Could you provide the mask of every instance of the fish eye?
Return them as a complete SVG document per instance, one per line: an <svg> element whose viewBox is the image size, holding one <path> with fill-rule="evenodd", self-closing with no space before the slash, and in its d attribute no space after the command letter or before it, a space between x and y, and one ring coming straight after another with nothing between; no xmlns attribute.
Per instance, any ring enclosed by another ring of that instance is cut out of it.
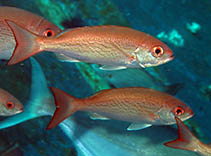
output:
<svg viewBox="0 0 211 156"><path fill-rule="evenodd" d="M152 50L152 55L155 57L159 57L163 55L164 53L164 51L162 47L160 46L155 46Z"/></svg>
<svg viewBox="0 0 211 156"><path fill-rule="evenodd" d="M14 107L14 103L12 102L7 102L6 107L9 109L13 109Z"/></svg>
<svg viewBox="0 0 211 156"><path fill-rule="evenodd" d="M54 35L54 31L50 29L48 29L44 32L44 36L47 37L52 37Z"/></svg>
<svg viewBox="0 0 211 156"><path fill-rule="evenodd" d="M174 109L174 114L178 116L182 115L184 113L184 109L181 107L179 106Z"/></svg>

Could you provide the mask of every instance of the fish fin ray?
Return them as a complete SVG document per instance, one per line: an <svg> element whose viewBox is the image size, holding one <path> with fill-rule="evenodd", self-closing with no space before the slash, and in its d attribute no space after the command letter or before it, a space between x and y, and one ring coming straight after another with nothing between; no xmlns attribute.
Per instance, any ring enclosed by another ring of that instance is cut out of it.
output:
<svg viewBox="0 0 211 156"><path fill-rule="evenodd" d="M97 113L93 113L89 112L89 117L93 120L110 120L110 118L108 118Z"/></svg>
<svg viewBox="0 0 211 156"><path fill-rule="evenodd" d="M127 129L128 131L139 130L152 126L151 124L137 123L132 123L132 125L131 123Z"/></svg>
<svg viewBox="0 0 211 156"><path fill-rule="evenodd" d="M120 70L128 68L124 66L113 66L109 65L105 65L103 66L102 66L98 69L105 70L111 70L109 71L116 70Z"/></svg>
<svg viewBox="0 0 211 156"><path fill-rule="evenodd" d="M32 33L11 21L7 20L5 20L12 32L14 36L16 43L16 45L12 55L9 61L8 60L8 65L12 65L20 62L41 51L40 47L36 40L36 39L38 36L37 35Z"/></svg>
<svg viewBox="0 0 211 156"><path fill-rule="evenodd" d="M175 140L168 142L164 143L165 146L178 149L188 150L193 151L197 151L198 145L201 144L200 142L192 133L188 128L179 118L175 117L177 123L178 129L178 138Z"/></svg>
<svg viewBox="0 0 211 156"><path fill-rule="evenodd" d="M60 123L67 118L72 114L77 111L76 102L74 101L78 100L74 97L68 94L63 91L53 87L50 87L51 90L54 96L55 101L56 109L53 116L46 129L51 129L58 125Z"/></svg>

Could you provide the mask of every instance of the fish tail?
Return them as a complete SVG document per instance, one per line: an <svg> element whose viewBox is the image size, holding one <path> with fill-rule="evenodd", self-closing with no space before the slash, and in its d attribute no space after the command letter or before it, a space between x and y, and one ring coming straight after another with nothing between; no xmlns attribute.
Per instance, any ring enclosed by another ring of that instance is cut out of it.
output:
<svg viewBox="0 0 211 156"><path fill-rule="evenodd" d="M164 145L172 148L187 150L192 151L197 151L201 149L199 149L201 144L201 143L192 133L188 128L179 118L175 117L177 123L178 129L178 138L175 140L165 143Z"/></svg>
<svg viewBox="0 0 211 156"><path fill-rule="evenodd" d="M72 114L75 112L79 109L79 104L75 104L80 100L66 93L65 92L53 87L50 87L51 90L54 96L55 101L56 109L53 116L46 129L51 129L58 125L61 122L67 118Z"/></svg>
<svg viewBox="0 0 211 156"><path fill-rule="evenodd" d="M24 106L24 112L18 114L7 118L1 121L0 124L0 129L8 128L9 127L14 126L23 122L42 116L50 116L53 111L54 104L53 106L54 101L53 96L50 91L48 85L47 87L47 82L45 78L45 76L39 63L32 57L30 58L32 67L31 72L31 78L32 76L31 83L30 96L28 101L27 102Z"/></svg>
<svg viewBox="0 0 211 156"><path fill-rule="evenodd" d="M38 42L37 43L37 39L39 36L30 32L24 28L23 28L20 26L19 26L13 22L8 20L5 20L12 32L14 36L16 43L16 45L12 55L9 61L8 60L8 65L12 65L20 62L32 56L41 51L42 51Z"/></svg>

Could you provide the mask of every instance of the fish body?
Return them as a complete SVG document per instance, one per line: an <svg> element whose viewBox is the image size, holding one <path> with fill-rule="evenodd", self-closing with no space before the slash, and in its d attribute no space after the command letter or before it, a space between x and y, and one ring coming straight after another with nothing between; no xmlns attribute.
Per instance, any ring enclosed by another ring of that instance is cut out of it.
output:
<svg viewBox="0 0 211 156"><path fill-rule="evenodd" d="M164 145L168 147L179 149L187 150L195 152L203 156L210 156L211 154L211 144L205 144L203 143L195 137L189 129L179 118L175 117L178 129L178 138L175 140L165 143Z"/></svg>
<svg viewBox="0 0 211 156"><path fill-rule="evenodd" d="M7 91L0 88L0 116L9 116L17 114L23 112L24 110L23 104L16 98L8 92Z"/></svg>
<svg viewBox="0 0 211 156"><path fill-rule="evenodd" d="M174 116L179 116L183 121L193 116L193 112L189 107L179 100L172 96L152 89L139 87L123 88L119 88L113 89L103 90L90 97L83 99L78 99L56 88L50 87L54 95L56 107L56 110L52 119L49 124L47 129L51 129L72 114L77 111L86 111L92 113L92 118L97 119L114 119L133 123L128 127L128 130L135 130L142 129L148 127L152 125L167 125L175 123Z"/></svg>
<svg viewBox="0 0 211 156"><path fill-rule="evenodd" d="M30 32L25 30L15 23L8 21L8 24L13 32L16 38L17 44L16 48L11 59L8 63L9 65L17 63L33 55L42 51L50 51L55 52L59 55L65 56L66 61L73 62L83 62L99 64L103 65L102 69L112 70L119 69L132 68L145 67L156 66L167 62L173 59L173 52L163 43L159 40L143 32L138 31L130 28L118 26L90 26L66 30L62 32L56 36L51 38L41 37Z"/></svg>
<svg viewBox="0 0 211 156"><path fill-rule="evenodd" d="M0 59L9 60L10 56L11 57L16 45L16 42L12 32L5 20L11 20L18 24L24 28L36 34L41 36L45 36L50 35L47 33L57 34L61 30L53 24L46 20L42 17L27 11L18 8L1 6L0 9Z"/></svg>

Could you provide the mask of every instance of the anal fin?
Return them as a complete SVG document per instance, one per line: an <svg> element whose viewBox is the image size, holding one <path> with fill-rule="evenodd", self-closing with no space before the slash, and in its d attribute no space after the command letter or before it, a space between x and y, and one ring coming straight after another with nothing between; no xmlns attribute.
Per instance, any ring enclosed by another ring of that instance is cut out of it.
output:
<svg viewBox="0 0 211 156"><path fill-rule="evenodd" d="M132 125L131 123L127 129L129 131L135 130L139 130L152 126L151 124L137 123L132 123Z"/></svg>
<svg viewBox="0 0 211 156"><path fill-rule="evenodd" d="M125 69L128 67L122 66L115 66L107 65L103 65L105 66L101 66L100 69L103 70L112 70L110 71L114 70L118 70Z"/></svg>
<svg viewBox="0 0 211 156"><path fill-rule="evenodd" d="M110 118L105 117L96 113L91 113L90 111L89 116L92 120L110 120Z"/></svg>
<svg viewBox="0 0 211 156"><path fill-rule="evenodd" d="M66 54L61 53L57 53L55 54L57 58L57 59L61 61L61 62L65 62L74 63L79 62L81 61L77 60L65 55Z"/></svg>

